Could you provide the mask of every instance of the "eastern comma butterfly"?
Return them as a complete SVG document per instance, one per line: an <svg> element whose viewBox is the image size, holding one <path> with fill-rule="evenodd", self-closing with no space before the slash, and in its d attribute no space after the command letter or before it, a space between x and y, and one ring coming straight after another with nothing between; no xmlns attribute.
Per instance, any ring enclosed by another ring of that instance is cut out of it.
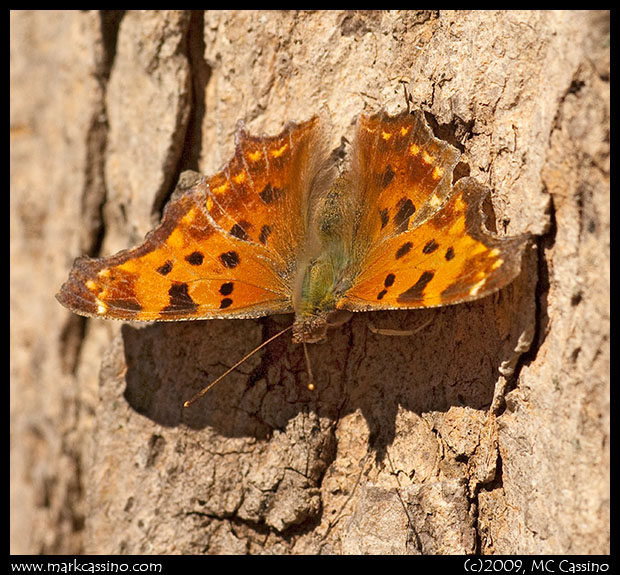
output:
<svg viewBox="0 0 620 575"><path fill-rule="evenodd" d="M486 230L481 205L488 191L468 176L453 183L453 171L461 155L453 146L434 137L421 111L391 116L384 112L359 117L346 169L339 171L329 149L329 123L320 115L301 123L290 122L277 137L253 137L240 123L235 134L236 154L215 176L198 178L189 188L178 187L166 207L160 225L147 235L142 245L105 258L79 257L56 299L77 314L108 319L169 321L220 318L253 318L273 314L294 312L293 341L307 343L324 340L328 326L342 322L352 312L444 306L482 298L509 284L519 273L527 236L499 237Z"/></svg>

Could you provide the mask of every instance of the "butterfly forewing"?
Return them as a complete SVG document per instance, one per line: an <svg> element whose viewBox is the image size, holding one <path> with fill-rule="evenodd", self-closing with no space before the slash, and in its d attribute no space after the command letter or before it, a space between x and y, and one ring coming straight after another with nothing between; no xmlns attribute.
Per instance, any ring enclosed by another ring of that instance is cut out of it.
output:
<svg viewBox="0 0 620 575"><path fill-rule="evenodd" d="M316 117L301 124L289 123L279 136L259 138L249 136L241 126L237 130L235 155L223 169L210 178L201 180L189 189L178 190L167 206L161 224L146 237L142 246L105 258L78 258L70 275L57 297L62 304L80 314L100 317L131 320L172 320L235 317L251 317L292 311L292 288L295 259L305 233L304 204L307 200L314 162L323 161L313 151L319 138L319 123Z"/></svg>
<svg viewBox="0 0 620 575"><path fill-rule="evenodd" d="M272 137L250 137L241 124L236 131L236 154L223 169L208 180L209 196L207 203L209 214L220 228L232 236L255 244L263 248L273 267L282 275L290 275L306 233L305 204L308 200L313 175L324 160L323 142L319 117L315 116L302 124L289 123L279 135Z"/></svg>
<svg viewBox="0 0 620 575"><path fill-rule="evenodd" d="M351 153L351 186L362 207L357 237L357 241L362 250L366 249L368 243L375 245L392 236L401 233L438 209L450 192L452 172L459 158L458 151L443 141L434 138L421 112L410 114L405 112L393 117L382 112L369 116L361 116L358 121L356 137Z"/></svg>

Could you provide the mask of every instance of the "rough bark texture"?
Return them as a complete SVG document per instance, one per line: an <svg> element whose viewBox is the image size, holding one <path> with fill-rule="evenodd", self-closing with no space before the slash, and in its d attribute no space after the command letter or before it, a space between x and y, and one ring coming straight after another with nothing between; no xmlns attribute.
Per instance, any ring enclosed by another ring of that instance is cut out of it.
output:
<svg viewBox="0 0 620 575"><path fill-rule="evenodd" d="M383 12L13 11L11 19L11 551L18 553L517 553L605 553L609 552L609 26L608 13L561 11ZM252 358L188 411L181 404L195 391L291 320L285 316L253 321L223 321L135 326L76 318L53 300L76 255L105 255L136 244L157 221L182 169L211 173L232 155L234 124L243 118L253 132L275 133L289 120L304 120L327 103L334 120L334 148L352 135L352 119L363 110L400 110L404 104L401 80L407 81L414 105L426 111L435 132L463 149L470 173L493 190L492 201L499 232L537 234L517 282L494 296L475 303L436 310L359 315L311 349L318 389L307 391L302 350L283 337ZM411 338L375 335L367 327L411 328L430 320L430 325Z"/></svg>

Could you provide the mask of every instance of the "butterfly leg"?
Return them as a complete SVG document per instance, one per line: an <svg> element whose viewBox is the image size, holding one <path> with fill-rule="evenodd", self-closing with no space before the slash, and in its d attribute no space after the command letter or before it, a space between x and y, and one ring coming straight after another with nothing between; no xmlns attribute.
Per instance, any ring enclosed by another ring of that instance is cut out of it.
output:
<svg viewBox="0 0 620 575"><path fill-rule="evenodd" d="M430 324L433 318L429 318L426 322L414 329L409 330L405 330L384 328L379 328L374 325L370 320L367 324L369 330L374 334L392 336L411 336L420 331Z"/></svg>

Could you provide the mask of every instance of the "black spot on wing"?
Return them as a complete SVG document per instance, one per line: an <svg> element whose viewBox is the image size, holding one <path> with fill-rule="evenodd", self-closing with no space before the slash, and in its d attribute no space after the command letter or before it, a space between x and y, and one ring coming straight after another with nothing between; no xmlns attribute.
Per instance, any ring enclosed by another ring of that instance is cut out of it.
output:
<svg viewBox="0 0 620 575"><path fill-rule="evenodd" d="M234 284L231 282L228 282L224 283L220 286L219 291L220 294L225 296L229 295L233 292Z"/></svg>
<svg viewBox="0 0 620 575"><path fill-rule="evenodd" d="M228 268L231 269L235 267L239 264L240 260L238 253L234 251L224 252L224 253L220 254L219 258L223 265Z"/></svg>
<svg viewBox="0 0 620 575"><path fill-rule="evenodd" d="M436 239L432 239L426 243L422 250L424 254L430 254L437 250L439 248L439 244L434 240Z"/></svg>
<svg viewBox="0 0 620 575"><path fill-rule="evenodd" d="M386 225L387 225L389 221L389 217L388 210L389 209L385 208L380 211L381 227L381 229L384 229Z"/></svg>
<svg viewBox="0 0 620 575"><path fill-rule="evenodd" d="M383 188L386 188L391 182L394 177L395 174L391 166L392 165L388 165L384 173L383 172L382 180L381 184Z"/></svg>
<svg viewBox="0 0 620 575"><path fill-rule="evenodd" d="M195 251L185 257L185 260L192 265L197 266L202 264L204 259L204 254L198 251Z"/></svg>
<svg viewBox="0 0 620 575"><path fill-rule="evenodd" d="M267 245L267 240L272 231L270 226L268 225L263 225L260 232L259 236L259 240L263 245Z"/></svg>
<svg viewBox="0 0 620 575"><path fill-rule="evenodd" d="M407 303L418 302L422 300L424 290L428 284L434 277L434 272L428 271L424 271L421 275L417 282L404 292L399 295L396 302L403 303Z"/></svg>
<svg viewBox="0 0 620 575"><path fill-rule="evenodd" d="M171 272L173 267L172 261L168 260L163 265L158 268L157 267L157 272L164 276Z"/></svg>
<svg viewBox="0 0 620 575"><path fill-rule="evenodd" d="M232 306L233 300L230 298L223 298L220 303L220 309L224 309L229 307L231 304Z"/></svg>
<svg viewBox="0 0 620 575"><path fill-rule="evenodd" d="M188 292L188 283L177 283L172 284L168 292L169 296L169 305L162 310L164 312L178 312L191 313L196 311L197 305L192 299Z"/></svg>
<svg viewBox="0 0 620 575"><path fill-rule="evenodd" d="M259 194L262 201L266 204L270 204L276 200L281 196L282 192L279 188L272 187L270 183L268 183Z"/></svg>
<svg viewBox="0 0 620 575"><path fill-rule="evenodd" d="M406 255L411 250L413 246L412 242L407 242L400 246L395 255L396 259L399 259Z"/></svg>
<svg viewBox="0 0 620 575"><path fill-rule="evenodd" d="M416 209L411 199L407 198L402 198L397 205L398 211L394 217L394 221L396 229L401 230L399 229L405 230L408 228L409 218L415 213Z"/></svg>
<svg viewBox="0 0 620 575"><path fill-rule="evenodd" d="M246 230L249 226L248 222L243 221L238 223L234 224L230 231L231 235L239 239L247 241L250 238Z"/></svg>

